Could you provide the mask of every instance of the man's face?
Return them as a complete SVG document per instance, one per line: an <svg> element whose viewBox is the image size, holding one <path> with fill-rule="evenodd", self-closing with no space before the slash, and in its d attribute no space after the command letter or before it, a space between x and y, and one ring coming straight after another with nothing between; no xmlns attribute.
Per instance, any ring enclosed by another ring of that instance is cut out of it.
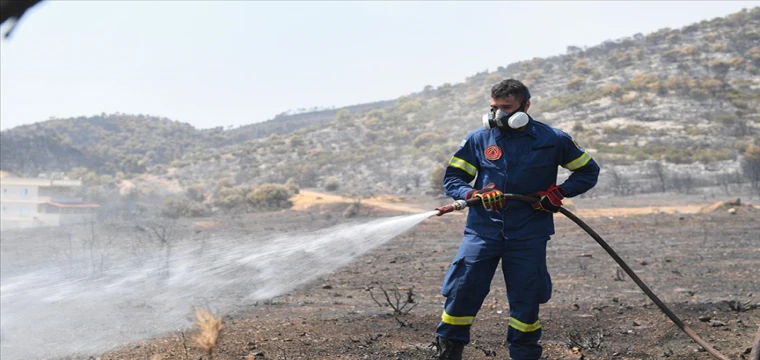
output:
<svg viewBox="0 0 760 360"><path fill-rule="evenodd" d="M520 101L512 95L507 95L509 96L496 98L491 98L490 103L492 107L497 108L507 113L511 113L517 110L520 106ZM528 100L525 105L523 111L527 111L530 105L530 100Z"/></svg>

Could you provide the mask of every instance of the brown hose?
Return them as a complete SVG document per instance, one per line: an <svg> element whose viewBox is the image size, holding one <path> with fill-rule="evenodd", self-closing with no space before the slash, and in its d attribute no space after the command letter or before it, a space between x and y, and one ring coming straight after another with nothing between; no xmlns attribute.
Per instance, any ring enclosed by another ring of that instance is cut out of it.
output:
<svg viewBox="0 0 760 360"><path fill-rule="evenodd" d="M566 216L584 230L601 245L604 249L623 269L628 275L660 309L680 329L715 358L723 360L728 360L728 358L709 345L705 340L700 337L677 317L647 286L618 255L597 233L580 219L569 211L564 208L560 208L559 212ZM533 203L539 200L535 198L521 195L509 194L504 194L505 199L510 200L516 200L529 203ZM468 203L469 207L480 203L480 199L471 199Z"/></svg>

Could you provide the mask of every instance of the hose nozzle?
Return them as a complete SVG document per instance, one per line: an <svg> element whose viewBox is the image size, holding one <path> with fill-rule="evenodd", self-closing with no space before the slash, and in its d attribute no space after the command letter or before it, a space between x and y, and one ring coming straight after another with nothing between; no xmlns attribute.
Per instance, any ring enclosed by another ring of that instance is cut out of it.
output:
<svg viewBox="0 0 760 360"><path fill-rule="evenodd" d="M438 214L435 214L438 216L455 211L459 211L462 210L468 206L467 202L464 200L458 200L453 203L434 209L438 210Z"/></svg>

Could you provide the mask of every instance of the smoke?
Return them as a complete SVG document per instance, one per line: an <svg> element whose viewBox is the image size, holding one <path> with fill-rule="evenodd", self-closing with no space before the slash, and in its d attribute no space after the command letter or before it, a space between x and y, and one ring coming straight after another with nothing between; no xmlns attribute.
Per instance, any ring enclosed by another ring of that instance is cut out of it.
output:
<svg viewBox="0 0 760 360"><path fill-rule="evenodd" d="M166 226L138 230L146 237L131 237L132 245L114 238L97 244L86 241L79 247L62 247L58 257L41 261L45 266L33 266L27 271L3 272L0 287L0 351L6 360L97 354L121 345L189 327L193 307L201 304L229 313L252 306L256 301L275 297L344 266L355 258L405 232L436 212L427 213L385 218L363 223L345 224L311 233L281 234L258 239L253 236L223 237L192 241L170 238L176 233ZM24 250L13 255L23 256Z"/></svg>

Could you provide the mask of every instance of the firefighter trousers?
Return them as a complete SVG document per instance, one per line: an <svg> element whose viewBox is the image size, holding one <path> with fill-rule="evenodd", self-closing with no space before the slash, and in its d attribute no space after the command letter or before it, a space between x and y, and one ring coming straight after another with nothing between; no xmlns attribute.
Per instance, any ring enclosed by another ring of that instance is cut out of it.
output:
<svg viewBox="0 0 760 360"><path fill-rule="evenodd" d="M539 318L539 305L548 302L551 297L552 288L551 279L546 266L546 248L549 236L523 240L509 239L496 240L483 238L473 234L465 234L457 254L447 272L440 292L446 299L441 321L435 332L442 338L470 343L470 329L479 310L490 289L491 282L497 266L500 260L506 285L509 308L509 324L507 328L507 338L511 358L517 360L528 360L539 359L542 353L542 348L538 343L542 333Z"/></svg>

